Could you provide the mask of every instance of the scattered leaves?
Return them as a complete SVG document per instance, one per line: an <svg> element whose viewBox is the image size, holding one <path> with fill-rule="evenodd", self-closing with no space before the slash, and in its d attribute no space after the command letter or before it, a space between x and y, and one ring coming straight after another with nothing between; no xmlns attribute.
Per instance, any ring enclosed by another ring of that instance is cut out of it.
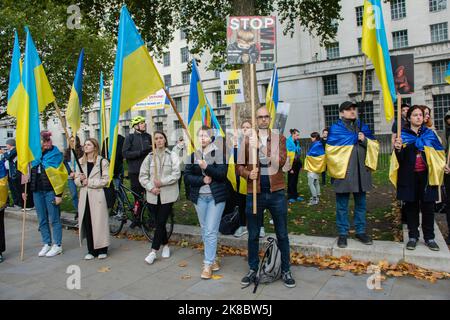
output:
<svg viewBox="0 0 450 320"><path fill-rule="evenodd" d="M215 275L212 275L211 279L215 280L219 280L223 278L223 276L222 275L218 275L214 274Z"/></svg>
<svg viewBox="0 0 450 320"><path fill-rule="evenodd" d="M187 266L189 264L185 261L181 261L178 266L183 268Z"/></svg>
<svg viewBox="0 0 450 320"><path fill-rule="evenodd" d="M191 279L191 275L182 275L181 278L183 280L187 280Z"/></svg>
<svg viewBox="0 0 450 320"><path fill-rule="evenodd" d="M109 267L102 267L98 269L99 274L100 273L104 273L112 271L111 270L111 268Z"/></svg>

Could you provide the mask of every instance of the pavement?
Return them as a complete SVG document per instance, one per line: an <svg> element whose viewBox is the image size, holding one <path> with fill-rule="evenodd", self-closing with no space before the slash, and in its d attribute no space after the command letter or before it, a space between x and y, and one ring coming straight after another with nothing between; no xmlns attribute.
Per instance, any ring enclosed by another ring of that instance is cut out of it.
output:
<svg viewBox="0 0 450 320"><path fill-rule="evenodd" d="M108 259L88 261L82 259L86 253L86 247L79 248L78 234L72 230L63 230L63 255L51 258L39 258L37 254L41 248L40 237L36 223L28 220L26 227L24 261L20 261L20 252L22 225L20 220L7 217L5 221L6 227L7 250L4 255L5 261L0 264L0 299L5 300L20 299L46 300L50 299L77 300L118 300L165 299L188 300L238 300L357 299L383 300L428 299L450 300L450 280L439 280L434 283L409 277L389 278L382 282L380 290L371 290L366 286L370 274L357 276L346 272L330 270L320 270L313 267L293 266L292 271L298 285L292 289L286 288L281 281L259 287L256 294L252 293L253 286L241 290L240 280L247 270L245 257L229 256L221 258L222 269L215 274L221 276L216 280L200 280L200 268L202 261L202 252L188 248L171 247L172 254L169 259L158 258L152 266L148 265L143 261L149 250L149 242L112 238ZM80 289L75 287L80 283Z"/></svg>

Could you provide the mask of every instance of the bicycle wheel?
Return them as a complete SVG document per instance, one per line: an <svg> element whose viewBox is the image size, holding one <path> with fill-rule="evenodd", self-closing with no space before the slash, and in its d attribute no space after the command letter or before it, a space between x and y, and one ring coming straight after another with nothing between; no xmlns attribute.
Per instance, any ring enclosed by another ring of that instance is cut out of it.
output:
<svg viewBox="0 0 450 320"><path fill-rule="evenodd" d="M124 224L125 224L127 219L123 204L120 199L116 199L116 200L113 206L109 211L109 222L110 234L114 236L118 235L122 229Z"/></svg>
<svg viewBox="0 0 450 320"><path fill-rule="evenodd" d="M150 242L153 240L154 230L155 232L156 224L155 215L151 213L149 205L145 204L141 211L140 220L142 230L145 235ZM166 225L167 237L169 240L173 232L174 224L174 215L172 210L169 216Z"/></svg>

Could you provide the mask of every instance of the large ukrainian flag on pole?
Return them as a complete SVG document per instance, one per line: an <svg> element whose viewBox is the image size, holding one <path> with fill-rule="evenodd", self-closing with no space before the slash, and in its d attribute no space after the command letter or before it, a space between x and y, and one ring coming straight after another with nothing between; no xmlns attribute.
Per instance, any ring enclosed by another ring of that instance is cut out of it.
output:
<svg viewBox="0 0 450 320"><path fill-rule="evenodd" d="M44 110L47 105L56 100L54 96L35 46L28 28L26 28L26 45L24 62L22 76L22 81L24 88L24 93L17 114L17 126L16 130L17 142L18 164L18 169L24 174L28 174L28 164L33 161L41 158L40 130L39 119L39 113Z"/></svg>
<svg viewBox="0 0 450 320"><path fill-rule="evenodd" d="M267 89L266 98L266 106L268 110L271 117L270 129L272 129L276 119L276 114L278 103L279 98L278 79L278 72L276 67L274 67L271 79L269 85Z"/></svg>
<svg viewBox="0 0 450 320"><path fill-rule="evenodd" d="M389 122L394 118L394 102L397 100L390 57L382 11L381 0L365 0L364 5L362 40L362 51L372 62L377 76L382 88L386 121Z"/></svg>
<svg viewBox="0 0 450 320"><path fill-rule="evenodd" d="M124 5L121 10L119 26L117 51L116 55L114 71L113 89L109 138L110 173L110 179L112 179L113 175L117 145L118 127L120 115L126 112L139 102L150 95L155 93L159 90L164 88L164 84L142 39L126 7Z"/></svg>
<svg viewBox="0 0 450 320"><path fill-rule="evenodd" d="M76 136L81 124L81 117L82 95L83 69L84 49L82 49L79 57L77 69L69 100L66 113L66 118L72 130L72 136Z"/></svg>
<svg viewBox="0 0 450 320"><path fill-rule="evenodd" d="M12 61L10 71L9 84L8 91L7 114L16 117L17 115L17 111L19 107L23 92L24 89L22 84L21 77L21 66L20 49L19 45L18 34L15 30L14 49L13 47Z"/></svg>

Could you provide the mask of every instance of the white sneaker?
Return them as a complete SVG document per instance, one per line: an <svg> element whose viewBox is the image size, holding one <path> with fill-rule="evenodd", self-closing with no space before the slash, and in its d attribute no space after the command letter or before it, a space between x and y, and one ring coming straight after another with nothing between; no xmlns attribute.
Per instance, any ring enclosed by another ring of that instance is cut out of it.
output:
<svg viewBox="0 0 450 320"><path fill-rule="evenodd" d="M164 258L169 258L170 256L170 249L168 245L164 245L166 246L163 246L161 257Z"/></svg>
<svg viewBox="0 0 450 320"><path fill-rule="evenodd" d="M45 244L41 250L38 255L39 257L43 257L51 250L51 246L47 244Z"/></svg>
<svg viewBox="0 0 450 320"><path fill-rule="evenodd" d="M260 228L260 232L259 236L260 238L264 238L266 236L264 227L262 227Z"/></svg>
<svg viewBox="0 0 450 320"><path fill-rule="evenodd" d="M243 236L243 235L248 233L247 228L248 227L242 226L240 227L235 231L234 236L234 237L238 237L238 238Z"/></svg>
<svg viewBox="0 0 450 320"><path fill-rule="evenodd" d="M153 263L156 258L156 253L152 251L145 259L145 263L146 262L151 265L152 263L153 265Z"/></svg>
<svg viewBox="0 0 450 320"><path fill-rule="evenodd" d="M98 255L98 259L102 260L100 259L106 259L107 258L107 254L100 254Z"/></svg>
<svg viewBox="0 0 450 320"><path fill-rule="evenodd" d="M93 260L94 258L95 257L91 254L87 254L84 258L84 260Z"/></svg>
<svg viewBox="0 0 450 320"><path fill-rule="evenodd" d="M47 252L46 257L53 257L57 255L62 254L62 246L59 246L55 244L55 245L52 246L51 250Z"/></svg>

